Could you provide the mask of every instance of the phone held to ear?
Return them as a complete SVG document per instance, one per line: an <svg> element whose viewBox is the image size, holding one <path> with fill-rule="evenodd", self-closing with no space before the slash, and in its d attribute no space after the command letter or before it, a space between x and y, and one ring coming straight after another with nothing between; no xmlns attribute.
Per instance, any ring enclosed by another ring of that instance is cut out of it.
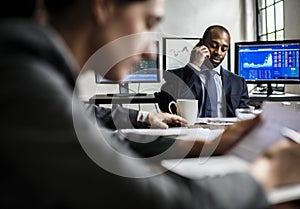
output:
<svg viewBox="0 0 300 209"><path fill-rule="evenodd" d="M200 47L200 46L204 45L204 43L202 39L199 39L201 40L197 43L196 47Z"/></svg>

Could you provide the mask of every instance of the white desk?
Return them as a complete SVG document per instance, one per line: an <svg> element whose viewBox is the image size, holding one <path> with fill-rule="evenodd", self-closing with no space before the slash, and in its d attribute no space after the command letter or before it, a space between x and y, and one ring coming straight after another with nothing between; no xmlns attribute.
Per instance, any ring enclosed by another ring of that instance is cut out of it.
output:
<svg viewBox="0 0 300 209"><path fill-rule="evenodd" d="M164 129L124 129L118 130L123 134L132 134L130 133L151 136L155 137L156 136L166 136L173 137L179 140L182 140L193 141L197 139L207 141L215 139L218 136L223 133L224 129L219 126L215 129L204 128L197 126L199 127L190 127L192 128L183 127ZM148 137L139 139L141 143L147 143L149 139Z"/></svg>
<svg viewBox="0 0 300 209"><path fill-rule="evenodd" d="M266 95L253 94L249 94L250 101L250 105L257 107L255 108L260 108L263 101L276 101L280 102L287 101L300 101L300 95L296 94L292 94L286 93L284 94L277 94L279 95L274 94L268 96Z"/></svg>

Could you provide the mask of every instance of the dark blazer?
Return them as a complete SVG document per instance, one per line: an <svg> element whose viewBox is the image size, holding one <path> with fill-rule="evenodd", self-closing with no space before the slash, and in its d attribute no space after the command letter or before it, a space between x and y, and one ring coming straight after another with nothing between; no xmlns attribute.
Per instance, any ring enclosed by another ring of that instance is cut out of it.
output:
<svg viewBox="0 0 300 209"><path fill-rule="evenodd" d="M139 158L123 141L120 135L93 124L93 120L87 116L81 102L74 93L75 84L74 69L68 52L56 33L50 29L29 22L19 21L0 22L0 68L1 72L0 81L1 127L0 140L1 164L0 183L1 187L0 208L29 208L33 209L48 208L88 209L97 208L126 208L130 209L137 208L152 209L171 208L175 209L194 208L210 209L215 208L231 209L235 208L244 209L264 208L268 205L262 189L250 175L241 173L230 174L223 176L198 180L187 179L173 174L163 174L145 178L128 178L123 176L139 176L158 169L147 166L146 159ZM133 158L127 158L119 154L120 150Z"/></svg>
<svg viewBox="0 0 300 209"><path fill-rule="evenodd" d="M137 121L137 119L139 111L122 107L119 106L113 109L109 108L105 108L100 106L91 104L86 104L85 102L86 111L91 117L95 117L96 118L98 123L101 123L101 125L107 128L114 130L119 129L134 128L138 128L147 127L142 123Z"/></svg>
<svg viewBox="0 0 300 209"><path fill-rule="evenodd" d="M169 112L168 108L168 104L172 101L179 99L195 99L199 100L199 110L201 105L203 92L202 93L201 81L198 75L196 75L194 70L187 64L185 67L173 70L165 71L164 74L164 78L166 82L161 88L161 91L159 97L159 105L160 109L164 112ZM235 108L249 108L249 99L247 87L245 80L241 77L221 67L221 76L226 99L226 117L235 117ZM200 113L199 116L203 116L204 115Z"/></svg>

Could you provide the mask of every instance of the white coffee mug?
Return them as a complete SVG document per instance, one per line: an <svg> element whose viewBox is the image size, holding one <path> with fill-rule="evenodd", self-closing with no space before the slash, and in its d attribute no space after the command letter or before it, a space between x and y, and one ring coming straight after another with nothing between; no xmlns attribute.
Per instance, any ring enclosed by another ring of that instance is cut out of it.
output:
<svg viewBox="0 0 300 209"><path fill-rule="evenodd" d="M190 125L196 124L195 123L197 118L198 112L198 100L186 99L177 99L175 103L175 101L170 102L168 106L169 111L173 114L174 114L171 109L171 105L174 104L176 108L177 112L177 116L178 115L186 119Z"/></svg>

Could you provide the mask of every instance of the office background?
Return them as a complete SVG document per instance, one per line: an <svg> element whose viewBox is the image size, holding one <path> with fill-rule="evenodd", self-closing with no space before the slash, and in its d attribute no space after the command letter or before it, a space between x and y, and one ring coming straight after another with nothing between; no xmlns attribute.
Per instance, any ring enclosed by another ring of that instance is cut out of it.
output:
<svg viewBox="0 0 300 209"><path fill-rule="evenodd" d="M231 61L229 69L234 72L234 53L233 48L234 42L243 41L252 41L256 40L257 31L256 30L256 0L184 0L167 0L165 19L159 27L158 32L169 34L181 37L201 37L205 29L209 26L215 24L220 24L226 27L231 32ZM300 39L300 29L299 25L300 19L300 15L299 11L300 7L300 0L284 0L284 17L285 39ZM92 73L87 73L79 77L78 84L80 91L80 97L84 100L86 100L95 94L118 93L118 85L96 84L95 81L95 75ZM140 84L129 84L130 88L136 91L139 89L140 92L151 93L159 91L161 86L164 82L162 75L160 83ZM286 92L300 94L300 85L286 85L285 88ZM141 108L142 110L155 111L155 108L153 104L144 104L140 107L137 105L129 105L133 108ZM162 40L160 40L160 52L162 52ZM162 70L162 60L160 60L160 67Z"/></svg>

